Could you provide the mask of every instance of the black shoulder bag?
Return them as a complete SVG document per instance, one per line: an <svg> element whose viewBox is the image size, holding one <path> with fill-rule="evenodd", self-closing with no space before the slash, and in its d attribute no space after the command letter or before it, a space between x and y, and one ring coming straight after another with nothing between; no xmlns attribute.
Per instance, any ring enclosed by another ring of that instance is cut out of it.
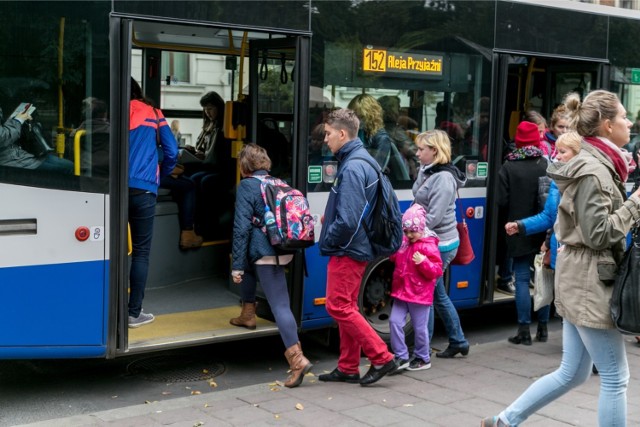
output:
<svg viewBox="0 0 640 427"><path fill-rule="evenodd" d="M640 335L640 239L638 227L635 227L632 232L632 237L630 246L624 256L623 260L619 266L610 303L611 316L615 326L621 333L632 335Z"/></svg>

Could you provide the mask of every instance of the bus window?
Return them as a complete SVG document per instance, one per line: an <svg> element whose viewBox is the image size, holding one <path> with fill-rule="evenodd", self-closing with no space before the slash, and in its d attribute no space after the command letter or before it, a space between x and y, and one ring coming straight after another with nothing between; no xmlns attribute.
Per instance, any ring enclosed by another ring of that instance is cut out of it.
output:
<svg viewBox="0 0 640 427"><path fill-rule="evenodd" d="M14 28L23 36L22 43L7 43L1 55L3 64L0 79L0 107L3 113L0 149L0 181L34 187L55 188L107 193L109 145L108 98L109 91L108 50L99 47L107 43L105 33L108 21L103 15L106 10L96 5L96 11L89 7L86 17L67 17L60 5L60 15L49 9L41 15L15 13L15 18L4 23L5 28ZM18 114L26 107L32 120L24 120L25 116ZM99 11L103 14L100 20L88 15ZM20 7L15 3L10 3L7 8Z"/></svg>

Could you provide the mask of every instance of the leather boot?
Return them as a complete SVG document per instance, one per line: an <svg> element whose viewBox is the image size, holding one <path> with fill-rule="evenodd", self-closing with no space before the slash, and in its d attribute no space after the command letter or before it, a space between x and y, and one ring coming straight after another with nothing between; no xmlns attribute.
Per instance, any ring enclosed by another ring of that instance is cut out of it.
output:
<svg viewBox="0 0 640 427"><path fill-rule="evenodd" d="M518 331L516 335L508 338L508 341L515 344L532 345L532 343L529 326L528 324L524 324L519 326Z"/></svg>
<svg viewBox="0 0 640 427"><path fill-rule="evenodd" d="M257 302L249 303L243 302L241 312L239 317L234 318L230 319L230 324L235 326L242 327L252 330L256 330L256 318L255 314Z"/></svg>
<svg viewBox="0 0 640 427"><path fill-rule="evenodd" d="M547 323L538 323L537 331L536 336L536 340L540 342L547 342L548 338L548 336Z"/></svg>
<svg viewBox="0 0 640 427"><path fill-rule="evenodd" d="M313 365L311 363L303 354L300 342L299 342L286 349L285 355L290 367L290 374L284 384L286 387L291 388L299 386L302 383L304 375L309 372Z"/></svg>
<svg viewBox="0 0 640 427"><path fill-rule="evenodd" d="M188 249L201 247L203 242L203 238L197 235L193 229L191 230L185 230L181 231L180 240L180 249Z"/></svg>

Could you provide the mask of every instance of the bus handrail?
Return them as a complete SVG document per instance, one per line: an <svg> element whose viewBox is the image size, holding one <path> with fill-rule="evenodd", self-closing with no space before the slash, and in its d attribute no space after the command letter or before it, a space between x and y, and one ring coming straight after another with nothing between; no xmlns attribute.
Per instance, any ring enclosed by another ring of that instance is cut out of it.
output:
<svg viewBox="0 0 640 427"><path fill-rule="evenodd" d="M86 135L86 130L81 129L76 131L74 138L74 176L80 176L81 167L80 162L81 157L80 154L81 144L80 144L82 136Z"/></svg>

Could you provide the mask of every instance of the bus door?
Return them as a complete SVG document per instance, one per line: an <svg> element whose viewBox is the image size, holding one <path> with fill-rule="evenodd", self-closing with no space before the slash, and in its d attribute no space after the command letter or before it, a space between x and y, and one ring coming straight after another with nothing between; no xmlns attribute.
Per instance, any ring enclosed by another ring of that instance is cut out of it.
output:
<svg viewBox="0 0 640 427"><path fill-rule="evenodd" d="M491 117L496 117L492 120L490 139L494 142L491 146L489 155L492 160L490 164L498 166L489 171L489 183L487 197L487 226L485 230L484 249L487 259L485 266L485 286L483 299L485 303L513 299L513 295L495 291L501 265L506 272L510 263L505 257L506 247L506 237L503 225L507 222L506 213L497 206L496 201L499 171L506 155L511 148L517 126L526 116L528 112L535 111L545 119L549 129L554 109L561 104L566 93L577 92L583 97L590 91L603 86L606 81L604 74L606 66L601 63L568 59L502 54L494 54L494 78L492 97L498 101L492 103Z"/></svg>
<svg viewBox="0 0 640 427"><path fill-rule="evenodd" d="M250 56L249 87L251 116L248 142L256 142L266 150L272 162L271 174L287 182L294 187L302 190L306 188L307 178L306 174L309 71L309 39L305 37L289 37L269 40L255 40L250 42ZM303 297L303 266L302 257L296 257L293 263L287 270L287 279L290 286L292 309L298 320Z"/></svg>
<svg viewBox="0 0 640 427"><path fill-rule="evenodd" d="M108 222L109 190L108 55L104 46L108 41L103 8L87 7L81 15L69 17L67 5L50 4L45 11L34 11L30 14L7 11L15 17L5 24L12 33L28 27L23 43L8 43L0 55L3 65L0 104L4 112L2 133L3 143L0 167L0 292L0 358L104 357L106 351L109 262ZM29 127L39 142L39 146L28 146L22 137ZM12 116L27 111L33 119L22 124Z"/></svg>

